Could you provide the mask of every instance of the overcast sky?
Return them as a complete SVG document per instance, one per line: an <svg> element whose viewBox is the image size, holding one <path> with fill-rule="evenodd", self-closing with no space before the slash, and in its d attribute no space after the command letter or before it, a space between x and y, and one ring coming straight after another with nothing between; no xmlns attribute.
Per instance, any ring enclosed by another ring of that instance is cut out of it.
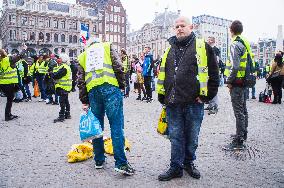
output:
<svg viewBox="0 0 284 188"><path fill-rule="evenodd" d="M252 41L257 41L259 37L263 37L276 38L277 34L277 25L284 25L284 0L218 0L121 0L122 3L127 12L128 18L132 29L136 30L141 28L144 24L152 21L154 17L155 12L163 12L167 6L171 11L175 11L181 8L181 14L189 17L202 15L204 14L232 20L238 19L244 24L244 31L243 35ZM74 3L76 0L55 0L65 2ZM1 5L3 0L0 0L0 5Z"/></svg>

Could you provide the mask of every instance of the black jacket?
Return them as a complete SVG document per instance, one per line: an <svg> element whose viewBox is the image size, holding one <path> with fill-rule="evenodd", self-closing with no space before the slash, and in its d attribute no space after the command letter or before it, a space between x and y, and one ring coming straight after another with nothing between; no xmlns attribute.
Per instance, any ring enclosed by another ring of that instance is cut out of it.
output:
<svg viewBox="0 0 284 188"><path fill-rule="evenodd" d="M219 72L218 65L215 54L214 54L212 49L206 42L206 49L208 61L208 72L209 76L208 85L208 97L199 96L200 87L199 82L197 79L198 71L196 56L196 39L194 33L191 33L184 41L179 42L175 36L170 38L169 41L171 48L168 54L165 67L165 79L164 83L165 93L165 98L164 102L166 105L173 104L186 105L195 102L198 96L204 103L210 100L218 93L219 79ZM177 71L175 71L175 62L177 62Z"/></svg>

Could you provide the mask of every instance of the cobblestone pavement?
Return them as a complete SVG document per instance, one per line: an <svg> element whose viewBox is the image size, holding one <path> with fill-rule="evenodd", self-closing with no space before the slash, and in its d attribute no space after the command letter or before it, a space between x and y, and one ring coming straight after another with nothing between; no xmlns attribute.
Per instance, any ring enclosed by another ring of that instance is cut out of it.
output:
<svg viewBox="0 0 284 188"><path fill-rule="evenodd" d="M248 100L249 120L249 129L247 145L248 149L243 152L225 152L220 148L231 140L229 135L235 132L235 121L227 88L222 86L219 91L220 103L220 109L217 115L205 115L201 131L196 164L202 175L201 180L195 180L185 173L183 177L169 182L159 182L156 177L168 167L170 156L170 141L156 134L156 125L161 107L156 99L150 104L135 100L136 94L132 92L130 97L124 100L125 114L125 133L132 145L131 151L126 153L129 161L136 170L136 174L131 177L125 177L118 174L114 170L114 161L112 156L108 156L106 165L104 170L96 170L92 159L80 163L68 164L66 156L72 144L80 142L78 128L81 105L78 99L78 93L71 93L70 97L72 112L72 119L61 123L54 124L52 120L58 116L59 107L38 102L38 98L28 103L24 102L13 105L12 113L21 116L16 121L4 122L4 112L5 98L0 98L0 138L1 142L0 153L1 158L0 165L0 187L125 187L245 187L284 187L284 130L284 104L280 105L264 104L252 99ZM265 86L264 79L257 82L257 95ZM105 136L109 136L109 126L106 126Z"/></svg>

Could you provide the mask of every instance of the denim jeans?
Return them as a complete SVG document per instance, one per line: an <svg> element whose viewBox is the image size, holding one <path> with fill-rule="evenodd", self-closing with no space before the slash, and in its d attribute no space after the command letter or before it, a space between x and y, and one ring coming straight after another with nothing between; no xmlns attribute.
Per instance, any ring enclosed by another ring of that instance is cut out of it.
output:
<svg viewBox="0 0 284 188"><path fill-rule="evenodd" d="M95 87L89 91L89 100L91 109L96 118L99 120L103 130L104 130L104 119L105 111L109 121L111 132L112 143L114 151L115 167L119 167L128 163L125 155L124 146L125 139L124 136L124 126L123 103L123 95L119 88L108 84L103 84L103 85ZM104 150L104 145L103 138L93 139L94 157L94 161L105 161Z"/></svg>
<svg viewBox="0 0 284 188"><path fill-rule="evenodd" d="M233 87L230 94L231 96L231 100L234 113L236 120L236 131L237 139L242 140L243 140L246 138L248 125L248 113L246 105L246 88L238 87Z"/></svg>
<svg viewBox="0 0 284 188"><path fill-rule="evenodd" d="M41 95L41 99L44 99L45 101L46 97L44 83L43 78L44 80L44 75L38 75L37 74L36 79L38 83Z"/></svg>
<svg viewBox="0 0 284 188"><path fill-rule="evenodd" d="M249 90L250 88L246 88L246 99L249 99ZM257 96L255 94L255 86L250 89L252 89L252 97L253 97Z"/></svg>
<svg viewBox="0 0 284 188"><path fill-rule="evenodd" d="M130 82L129 84L130 80L130 74L127 72L125 75L125 90L124 94L125 96L129 96L130 88Z"/></svg>
<svg viewBox="0 0 284 188"><path fill-rule="evenodd" d="M167 111L167 118L168 124L169 136L171 143L171 162L170 166L174 168L182 168L184 164L186 165L192 163L196 158L195 153L198 146L198 138L202 121L204 114L204 104L200 103L192 103L194 104L189 104L185 106L167 106L166 113Z"/></svg>

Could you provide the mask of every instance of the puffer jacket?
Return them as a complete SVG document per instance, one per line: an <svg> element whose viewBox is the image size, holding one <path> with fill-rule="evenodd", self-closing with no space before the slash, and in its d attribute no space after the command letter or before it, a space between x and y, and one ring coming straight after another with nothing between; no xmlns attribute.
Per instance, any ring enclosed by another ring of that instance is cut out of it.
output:
<svg viewBox="0 0 284 188"><path fill-rule="evenodd" d="M165 82L164 80L165 96L164 103L167 105L177 104L182 105L186 105L195 102L198 96L204 102L211 100L217 94L219 83L219 70L217 61L214 53L211 46L206 43L206 49L208 61L208 74L209 78L208 83L208 96L200 96L199 93L200 87L198 79L197 81L198 69L196 55L196 39L194 33L191 33L184 41L179 42L175 36L170 38L169 41L171 48L169 52L166 60L165 71ZM175 60L177 63L177 71L175 71Z"/></svg>

